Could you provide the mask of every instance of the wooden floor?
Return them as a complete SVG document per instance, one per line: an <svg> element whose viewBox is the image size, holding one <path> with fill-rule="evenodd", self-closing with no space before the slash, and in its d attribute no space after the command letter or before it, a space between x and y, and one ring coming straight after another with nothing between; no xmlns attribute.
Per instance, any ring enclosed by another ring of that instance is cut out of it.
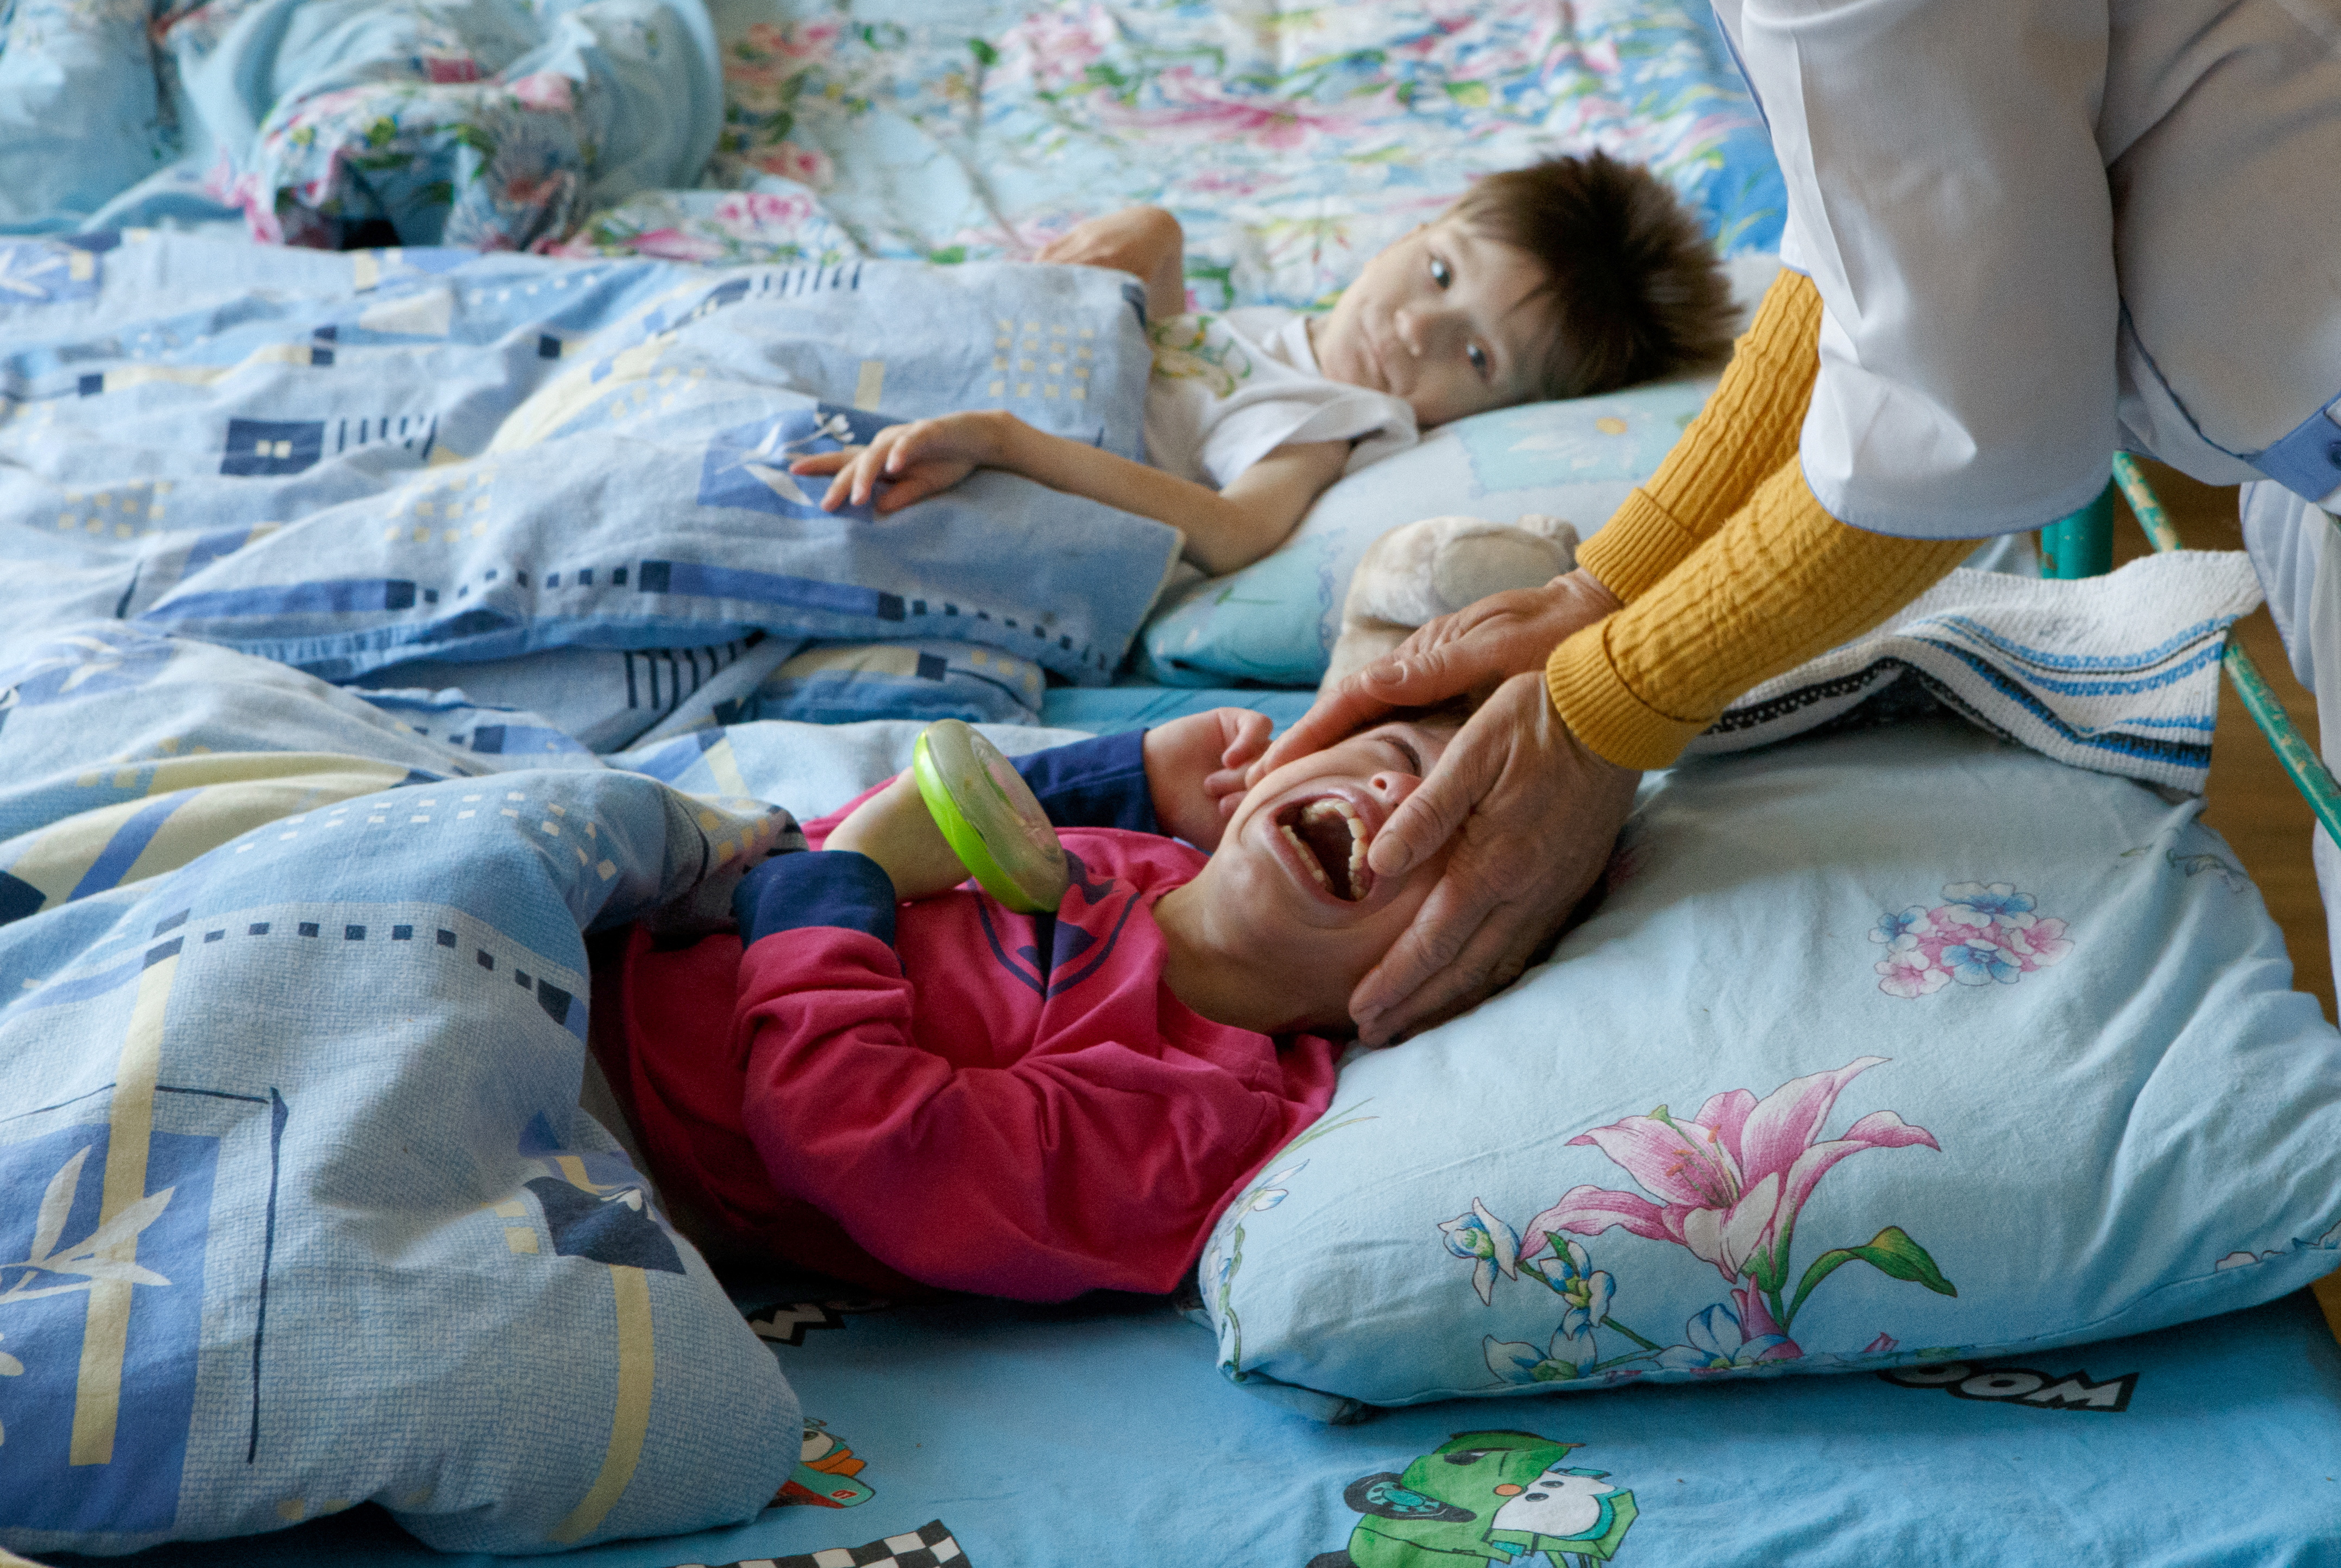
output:
<svg viewBox="0 0 2341 1568"><path fill-rule="evenodd" d="M2233 691L2223 682L2205 821L2228 841L2258 885L2286 938L2295 967L2295 987L2318 997L2328 1018L2335 1017L2336 1000L2325 918L2310 858L2311 814ZM2235 489L2208 487L2157 464L2147 463L2148 479L2189 549L2242 550ZM2318 735L2314 699L2296 680L2266 607L2237 625L2242 643L2313 747ZM2125 506L2116 530L2116 563L2148 552L2143 537Z"/></svg>

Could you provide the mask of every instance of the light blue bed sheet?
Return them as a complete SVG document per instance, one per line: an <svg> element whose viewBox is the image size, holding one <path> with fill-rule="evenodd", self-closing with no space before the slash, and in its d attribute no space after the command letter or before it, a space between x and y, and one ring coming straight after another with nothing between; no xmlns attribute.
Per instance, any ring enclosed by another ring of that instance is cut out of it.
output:
<svg viewBox="0 0 2341 1568"><path fill-rule="evenodd" d="M849 1506L786 1506L728 1532L593 1548L564 1560L583 1568L662 1568L770 1559L782 1565L884 1562L880 1555L812 1556L941 1528L971 1568L1333 1568L1363 1517L1345 1499L1363 1478L1477 1471L1427 1458L1456 1434L1506 1425L1574 1449L1556 1462L1609 1505L1614 1558L1624 1568L2303 1568L2341 1562L2341 1353L2305 1292L2224 1318L1988 1367L1808 1379L1719 1387L1652 1386L1506 1406L1432 1404L1330 1427L1232 1394L1197 1350L1201 1336L1166 1305L1142 1298L1060 1308L956 1299L888 1308L865 1299L789 1300L754 1315L807 1410L809 1445L837 1468L796 1474L852 1498ZM472 1568L496 1559L433 1556L369 1508L271 1537L158 1550L139 1559L153 1568L375 1568L427 1563ZM1507 1562L1500 1541L1459 1554L1353 1557L1376 1568L1469 1568ZM1544 1568L1545 1559L1514 1554L1509 1568Z"/></svg>

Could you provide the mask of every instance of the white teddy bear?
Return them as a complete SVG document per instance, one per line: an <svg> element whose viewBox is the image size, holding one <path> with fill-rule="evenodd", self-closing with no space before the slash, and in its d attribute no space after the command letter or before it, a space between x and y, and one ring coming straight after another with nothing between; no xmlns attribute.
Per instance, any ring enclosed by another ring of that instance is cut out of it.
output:
<svg viewBox="0 0 2341 1568"><path fill-rule="evenodd" d="M1400 526L1382 535L1368 549L1352 575L1344 602L1340 630L1320 690L1330 686L1395 648L1416 627L1500 590L1538 586L1572 570L1579 534L1571 523L1558 518L1530 512L1508 524L1469 516L1430 517Z"/></svg>

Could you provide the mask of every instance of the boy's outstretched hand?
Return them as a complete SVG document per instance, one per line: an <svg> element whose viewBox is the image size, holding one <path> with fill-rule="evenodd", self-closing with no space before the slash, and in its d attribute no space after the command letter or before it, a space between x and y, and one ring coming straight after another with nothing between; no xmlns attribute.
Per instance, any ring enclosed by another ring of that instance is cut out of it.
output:
<svg viewBox="0 0 2341 1568"><path fill-rule="evenodd" d="M905 770L885 788L866 799L833 829L822 847L827 850L853 850L872 858L887 874L900 900L907 901L936 896L965 882L970 875L937 827L911 771Z"/></svg>
<svg viewBox="0 0 2341 1568"><path fill-rule="evenodd" d="M870 504L881 482L886 487L873 506L878 514L891 513L962 481L977 466L998 466L1020 422L1003 411L961 412L885 427L866 445L798 458L789 466L791 474L835 476L820 503L825 511Z"/></svg>
<svg viewBox="0 0 2341 1568"><path fill-rule="evenodd" d="M1147 730L1143 739L1143 759L1156 819L1162 830L1208 852L1217 848L1227 819L1232 815L1246 791L1245 770L1266 751L1273 724L1266 715L1248 709L1227 707L1179 719Z"/></svg>

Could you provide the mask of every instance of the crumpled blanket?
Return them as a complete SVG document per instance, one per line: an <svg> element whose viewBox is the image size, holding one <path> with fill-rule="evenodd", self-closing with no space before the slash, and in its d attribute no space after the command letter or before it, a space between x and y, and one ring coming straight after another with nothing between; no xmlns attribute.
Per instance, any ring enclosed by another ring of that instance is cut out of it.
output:
<svg viewBox="0 0 2341 1568"><path fill-rule="evenodd" d="M0 29L0 232L50 232L154 219L174 209L213 216L221 202L241 210L256 239L333 248L381 224L393 243L517 250L566 233L586 212L651 187L692 184L714 146L723 110L716 35L699 0L217 0L195 7L125 0L17 0Z"/></svg>
<svg viewBox="0 0 2341 1568"><path fill-rule="evenodd" d="M996 470L883 517L866 505L829 512L787 470L794 455L867 440L882 425L995 399L1037 428L1137 457L1149 352L1122 277L1094 268L886 263L713 271L646 261L573 263L439 248L324 253L135 233L0 244L0 558L17 590L9 636L105 617L280 660L333 681L465 691L470 700L532 708L601 750L628 745L677 713L678 682L733 719L760 680L892 685L901 715L965 712L967 690L990 680L1029 714L1047 673L1102 686L1130 645L1179 547L1175 530ZM888 645L878 670L777 668L805 640ZM507 667L560 658L570 666L552 686L593 686L594 701L554 706Z"/></svg>
<svg viewBox="0 0 2341 1568"><path fill-rule="evenodd" d="M782 1373L605 1129L578 1108L592 995L583 931L642 917L702 928L753 858L801 842L787 814L757 800L686 796L652 778L571 756L559 769L454 747L284 664L105 622L0 647L0 1425L9 1477L0 1487L0 1546L103 1552L278 1529L371 1499L438 1549L517 1553L738 1523L758 1513L798 1457L802 1415Z"/></svg>

